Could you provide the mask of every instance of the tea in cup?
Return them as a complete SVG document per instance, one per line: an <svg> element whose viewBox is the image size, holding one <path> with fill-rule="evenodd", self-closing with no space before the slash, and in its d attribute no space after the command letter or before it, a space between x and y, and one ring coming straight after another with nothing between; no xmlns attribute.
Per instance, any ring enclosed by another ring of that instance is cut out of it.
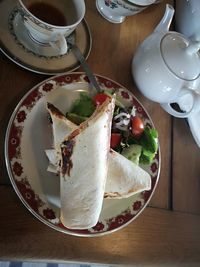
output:
<svg viewBox="0 0 200 267"><path fill-rule="evenodd" d="M51 56L63 55L67 52L68 48L66 39L77 27L84 17L85 13L85 5L84 1L76 0L69 0L71 1L61 0L54 1L48 0L18 0L19 8L19 12L22 17L23 22L25 26L32 41L41 45L50 45L52 48L52 52Z"/></svg>

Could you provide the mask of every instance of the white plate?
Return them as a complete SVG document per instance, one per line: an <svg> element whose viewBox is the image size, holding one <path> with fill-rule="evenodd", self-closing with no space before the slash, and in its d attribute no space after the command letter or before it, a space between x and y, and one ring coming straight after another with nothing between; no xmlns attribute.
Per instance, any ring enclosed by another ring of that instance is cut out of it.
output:
<svg viewBox="0 0 200 267"><path fill-rule="evenodd" d="M59 220L60 215L60 204L59 177L46 171L48 163L44 150L51 147L52 143L52 126L49 122L46 109L46 101L52 102L56 106L64 113L68 110L81 91L88 91L88 78L82 73L70 73L48 79L31 89L22 99L17 106L12 115L7 130L5 144L5 158L10 179L17 194L24 204L33 215L45 224L61 232L81 236L90 236L107 234L117 230L123 227L135 219L145 207L153 194L155 188L159 177L160 167L160 153L159 150L152 164L145 167L151 176L152 180L152 186L151 190L140 193L126 199L114 200L104 199L103 208L97 225L91 229L83 230L71 230L64 227ZM107 89L117 89L120 98L125 106L136 106L136 113L142 116L144 123L153 127L153 124L148 114L143 107L138 101L129 91L119 84L107 78L98 75L96 76L101 87Z"/></svg>
<svg viewBox="0 0 200 267"><path fill-rule="evenodd" d="M24 68L34 72L39 73L51 75L76 70L80 65L76 58L70 50L66 55L60 56L53 56L55 57L41 56L40 51L45 50L47 55L51 48L50 46L41 46L38 44L34 43L27 33L27 32L20 20L17 10L17 0L2 0L0 3L0 48L3 53L10 59L17 64ZM89 28L86 21L84 19L79 25L73 34L74 34L75 42L83 54L86 59L89 55L91 50L92 40Z"/></svg>

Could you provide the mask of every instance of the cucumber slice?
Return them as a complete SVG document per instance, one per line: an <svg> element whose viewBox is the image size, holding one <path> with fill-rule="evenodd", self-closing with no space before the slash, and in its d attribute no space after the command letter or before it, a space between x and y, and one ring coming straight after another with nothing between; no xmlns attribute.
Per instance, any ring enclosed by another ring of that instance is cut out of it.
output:
<svg viewBox="0 0 200 267"><path fill-rule="evenodd" d="M131 161L137 164L138 165L139 165L139 161L141 153L142 153L142 146L136 144L132 144L134 145L130 145L129 147L123 149L122 154L124 156Z"/></svg>
<svg viewBox="0 0 200 267"><path fill-rule="evenodd" d="M153 160L155 156L155 153L150 152L152 151L147 150L144 148L142 149L142 153L140 159L140 161L139 162L143 164L150 164Z"/></svg>

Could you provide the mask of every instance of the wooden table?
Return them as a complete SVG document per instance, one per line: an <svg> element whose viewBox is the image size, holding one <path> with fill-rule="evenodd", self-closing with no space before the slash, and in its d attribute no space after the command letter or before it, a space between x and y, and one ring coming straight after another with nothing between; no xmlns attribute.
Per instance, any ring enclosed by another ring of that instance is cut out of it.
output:
<svg viewBox="0 0 200 267"><path fill-rule="evenodd" d="M46 76L32 73L16 65L1 54L0 59L1 70L0 75L0 134L1 138L0 145L0 164L1 168L0 177L0 259L63 262L67 261L116 264L136 266L163 265L169 265L200 266L200 156L199 149L195 143L185 120L173 118L163 111L159 105L148 100L141 95L134 84L131 74L131 61L135 50L144 38L149 35L162 17L164 12L166 2L173 4L173 1L165 1L134 16L127 18L124 23L117 25L108 22L100 16L95 7L95 0L86 0L87 9L86 19L90 27L93 40L92 50L88 62L94 72L108 77L120 83L130 90L142 103L148 111L154 122L159 134L162 158L162 164L159 183L150 204L139 217L123 229L107 236L95 238L81 238L65 235L47 227L32 216L23 205L10 185L4 161L4 140L5 132L9 118L15 106L24 94L35 85L46 78Z"/></svg>

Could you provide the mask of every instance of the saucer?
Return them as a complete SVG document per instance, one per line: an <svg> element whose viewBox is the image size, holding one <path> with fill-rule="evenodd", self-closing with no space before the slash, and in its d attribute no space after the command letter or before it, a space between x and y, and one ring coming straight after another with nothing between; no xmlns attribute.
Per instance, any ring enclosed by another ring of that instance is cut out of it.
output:
<svg viewBox="0 0 200 267"><path fill-rule="evenodd" d="M17 0L2 0L0 3L0 50L11 60L20 66L31 71L38 73L50 75L59 74L65 72L73 71L80 67L80 63L79 62L71 51L68 51L65 55L57 56L45 56L50 54L52 48L47 45L45 46L41 44L35 42L31 39L26 30L23 24L17 11ZM75 42L83 54L86 60L90 53L92 44L92 40L90 30L87 23L85 19L78 25L78 26L73 34L74 36ZM42 50L45 55L40 55Z"/></svg>

